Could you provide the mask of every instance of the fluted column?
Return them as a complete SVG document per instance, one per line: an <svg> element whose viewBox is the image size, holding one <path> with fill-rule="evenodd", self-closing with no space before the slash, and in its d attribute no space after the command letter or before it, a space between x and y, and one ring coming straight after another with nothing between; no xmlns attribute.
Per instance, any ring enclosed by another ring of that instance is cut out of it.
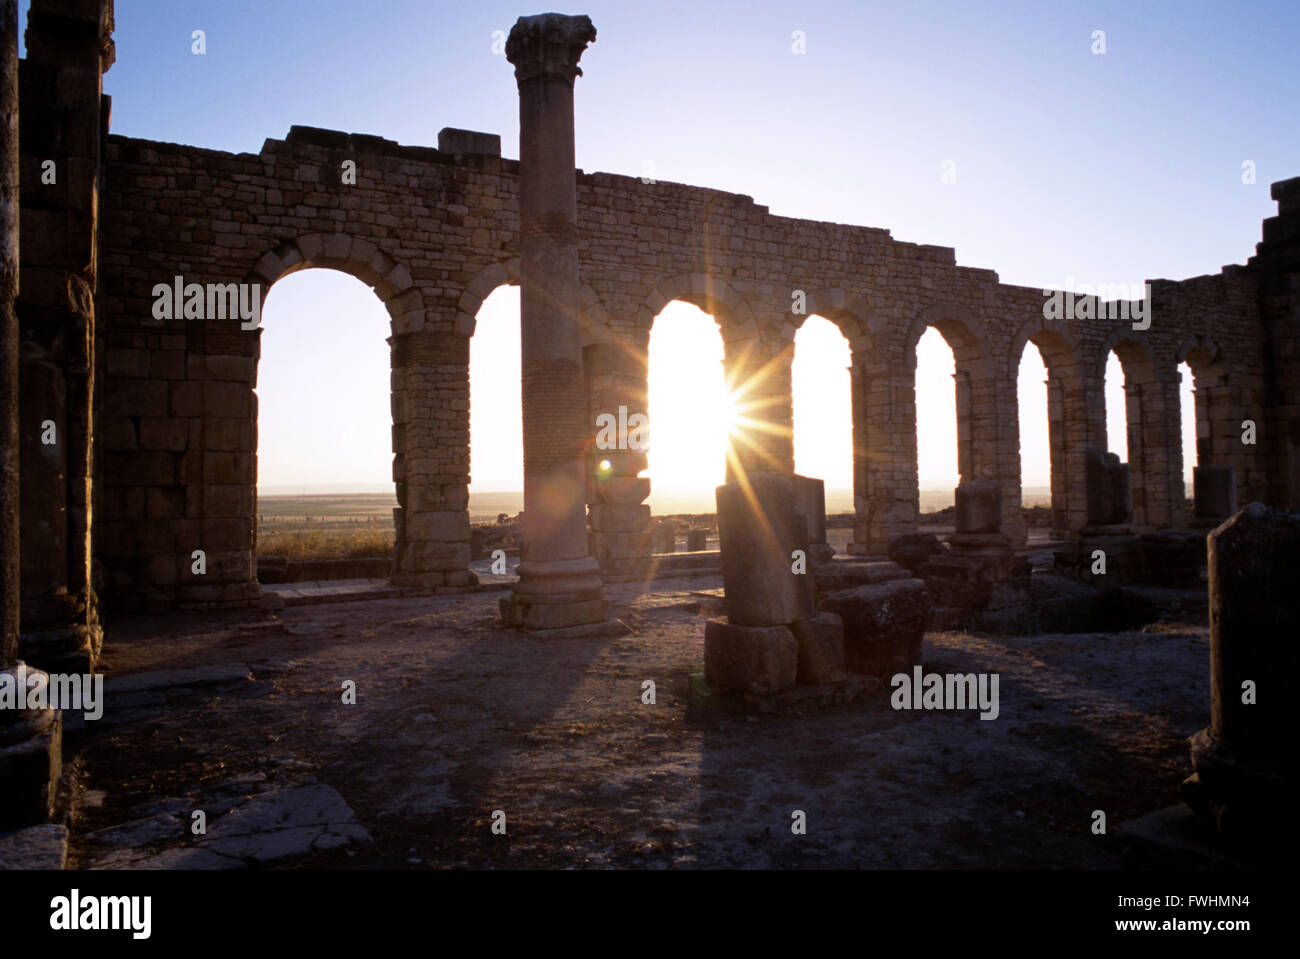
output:
<svg viewBox="0 0 1300 959"><path fill-rule="evenodd" d="M573 85L581 53L597 34L588 17L543 14L519 19L507 39L506 56L514 66L520 100L520 214L521 364L524 443L524 523L520 579L511 597L501 601L502 618L512 625L542 629L598 623L606 617L597 563L588 553L585 507L585 447L595 431L589 428L581 349L574 136Z"/></svg>

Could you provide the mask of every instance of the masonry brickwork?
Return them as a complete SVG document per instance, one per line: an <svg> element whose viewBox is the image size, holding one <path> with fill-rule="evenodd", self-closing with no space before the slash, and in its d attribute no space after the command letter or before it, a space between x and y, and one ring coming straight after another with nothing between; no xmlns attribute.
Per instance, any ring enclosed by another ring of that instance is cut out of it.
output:
<svg viewBox="0 0 1300 959"><path fill-rule="evenodd" d="M60 336L37 334L26 374L33 384L50 363L45 391L63 396L69 444L51 466L33 450L22 466L42 491L66 491L56 527L70 564L51 573L70 596L89 596L92 555L104 598L123 609L252 602L261 594L255 576L258 331L231 319L154 319L155 286L163 283L259 284L261 298L284 274L314 266L342 270L370 284L391 318L393 474L399 504L393 578L401 584L454 588L469 585L469 349L478 309L495 287L519 281L519 163L500 156L498 137L444 129L437 148L400 145L378 137L300 127L244 155L110 135L96 73L84 73L111 36L111 4L88 2L87 41L76 66L81 85L33 83L23 98L23 164L24 234L20 319L58 302ZM1184 525L1178 364L1187 361L1195 374L1199 462L1234 466L1239 501L1300 506L1300 265L1300 179L1273 184L1280 215L1265 222L1265 239L1249 262L1206 277L1151 281L1150 327L1137 331L1129 318L1044 320L1044 290L1001 284L993 271L960 266L952 249L897 241L882 229L778 217L748 197L710 189L579 170L577 188L583 372L593 436L596 413L645 409L648 338L657 313L673 299L698 305L719 324L730 381L744 383L773 427L734 451L744 469L792 470L790 370L795 333L809 314L835 322L851 349L855 516L853 552L882 554L891 535L917 529L915 346L927 327L939 330L954 351L961 479L993 479L1002 491L1002 530L1021 542L1018 365L1028 342L1040 348L1048 371L1053 524L1065 536L1086 524L1085 446L1107 448L1103 380L1110 349L1123 363L1135 524L1146 531ZM586 470L590 551L608 577L642 569L651 551L643 453L600 450L611 470ZM51 511L45 494L24 503L24 552L48 549ZM39 162L48 156L68 165L67 193L41 193ZM62 4L34 0L28 46L39 61L31 33ZM45 239L66 222L75 226L56 251ZM1244 420L1257 424L1257 444L1242 444ZM34 407L24 411L23 430L44 418ZM191 572L197 549L206 552L206 572ZM82 244L74 263L60 252L72 241ZM804 313L792 312L796 290L807 297ZM54 110L58 136L41 140Z"/></svg>

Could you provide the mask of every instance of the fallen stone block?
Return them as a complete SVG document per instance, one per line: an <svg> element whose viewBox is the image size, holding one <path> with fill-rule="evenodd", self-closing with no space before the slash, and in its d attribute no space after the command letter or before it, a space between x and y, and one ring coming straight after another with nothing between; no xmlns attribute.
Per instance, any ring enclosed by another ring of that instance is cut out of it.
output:
<svg viewBox="0 0 1300 959"><path fill-rule="evenodd" d="M925 583L919 579L904 579L870 586L862 586L832 593L819 604L819 611L838 614L843 621L846 665L850 671L884 677L909 669L918 663L924 633L930 615L931 597Z"/></svg>
<svg viewBox="0 0 1300 959"><path fill-rule="evenodd" d="M888 540L887 552L890 560L914 574L918 572L921 566L933 555L943 551L943 546L936 535L928 533L907 533L892 535Z"/></svg>

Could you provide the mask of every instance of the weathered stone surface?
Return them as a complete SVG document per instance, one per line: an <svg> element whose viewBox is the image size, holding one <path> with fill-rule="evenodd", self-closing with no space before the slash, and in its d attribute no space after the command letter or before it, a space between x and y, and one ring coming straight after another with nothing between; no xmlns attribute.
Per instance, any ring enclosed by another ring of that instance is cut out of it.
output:
<svg viewBox="0 0 1300 959"><path fill-rule="evenodd" d="M1300 513L1279 511L1253 502L1209 535L1211 722L1191 740L1194 775L1183 787L1188 804L1227 834L1258 837L1283 833L1294 836L1294 727L1288 698L1269 694L1280 678L1293 676L1296 667L1295 628L1300 616Z"/></svg>
<svg viewBox="0 0 1300 959"><path fill-rule="evenodd" d="M1089 446L1085 448L1086 465L1085 480L1087 495L1087 517L1089 526L1104 526L1131 522L1133 514L1130 486L1129 466L1119 460L1118 455Z"/></svg>
<svg viewBox="0 0 1300 959"><path fill-rule="evenodd" d="M608 604L602 599L579 600L561 604L534 602L524 596L501 597L499 603L503 621L508 625L533 630L556 629L599 623L604 620Z"/></svg>
<svg viewBox="0 0 1300 959"><path fill-rule="evenodd" d="M995 480L981 478L963 482L955 489L956 517L956 532L960 534L988 534L1000 532L1001 523L1001 495L999 486Z"/></svg>
<svg viewBox="0 0 1300 959"><path fill-rule="evenodd" d="M371 838L339 794L327 785L315 784L256 795L230 812L210 823L202 848L206 851L234 858L266 863L348 843L370 844Z"/></svg>
<svg viewBox="0 0 1300 959"><path fill-rule="evenodd" d="M66 826L59 824L41 824L0 834L0 871L19 870L63 870L66 864L68 832Z"/></svg>
<svg viewBox="0 0 1300 959"><path fill-rule="evenodd" d="M783 626L743 626L711 620L705 624L705 674L708 681L729 689L762 694L774 693L794 685L797 677L799 645L790 629Z"/></svg>
<svg viewBox="0 0 1300 959"><path fill-rule="evenodd" d="M811 572L799 574L792 571L792 551L804 547L802 527L794 510L793 485L790 474L750 473L745 484L729 484L716 488L717 511L728 619L732 624L759 626L789 624L812 613Z"/></svg>
<svg viewBox="0 0 1300 959"><path fill-rule="evenodd" d="M252 680L253 676L247 664L234 663L218 665L182 668L108 677L104 680L106 696L116 697L148 691L164 690L173 687L207 685L224 685L228 683Z"/></svg>
<svg viewBox="0 0 1300 959"><path fill-rule="evenodd" d="M914 574L932 555L943 551L943 547L936 535L929 533L910 533L891 536L888 545L888 555L890 560Z"/></svg>
<svg viewBox="0 0 1300 959"><path fill-rule="evenodd" d="M1197 520L1202 522L1209 521L1221 522L1237 512L1236 486L1235 469L1230 465L1224 466L1198 466L1193 468L1193 478L1195 513Z"/></svg>
<svg viewBox="0 0 1300 959"><path fill-rule="evenodd" d="M778 218L748 197L601 173L573 175L569 144L540 143L539 162L503 159L495 135L445 129L437 152L368 136L301 127L244 155L102 134L104 121L95 78L108 37L87 4L58 3L61 13L28 24L28 69L40 81L22 84L21 163L34 172L44 157L62 156L58 191L8 208L23 221L21 304L34 351L24 376L52 373L33 408L52 402L72 461L47 484L38 456L24 457L24 490L62 489L21 523L0 523L0 531L37 530L33 575L58 556L76 558L60 587L89 596L92 516L107 598L134 607L167 608L188 587L137 524L157 520L173 535L177 502L194 518L252 523L258 335L233 322L151 318L151 279L183 275L196 282L231 283L255 276L267 284L303 265L339 268L371 285L392 317L395 483L434 492L412 512L463 510L468 480L468 345L478 307L493 288L528 275L539 262L524 250L543 232L565 253L559 303L582 337L561 336L564 354L528 379L545 396L563 381L564 407L590 438L589 411L645 408L644 329L667 301L685 298L717 315L731 366L766 365L796 332L779 278L798 278L812 312L833 316L853 342L852 390L855 524L851 553L882 553L892 535L916 530L917 512L913 369L891 358L910 355L919 329L942 325L957 346L958 452L963 476L988 477L1002 488L1001 529L1017 544L1022 530L1011 492L1019 481L1015 432L1006 421L1017 402L1012 370L1027 336L1052 351L1048 406L1052 426L1053 526L1061 534L1131 520L1112 488L1090 518L1082 444L1094 434L1102 392L1091 362L1122 329L1100 318L1047 327L1042 290L999 283L995 273L959 266L951 249L897 241L884 229ZM1272 191L1279 205L1251 262L1207 276L1152 285L1159 321L1139 336L1156 366L1126 360L1132 462L1132 522L1146 530L1179 524L1184 495L1177 455L1177 384L1164 367L1177 355L1196 369L1200 445L1219 464L1235 467L1240 499L1300 503L1300 439L1290 398L1300 394L1294 291L1297 187L1287 180ZM511 49L519 83L557 86L526 105L556 130L572 130L571 91L579 49L592 35L580 17L523 20ZM767 427L736 451L742 467L791 469L789 376L742 376ZM605 485L557 475L566 501L633 506L644 502L645 480ZM463 564L395 567L402 582L433 584L465 570ZM531 472L550 446L576 443L569 430L529 428ZM632 570L640 557L613 542L599 547L604 569ZM343 159L364 157L358 182L346 190L325 189ZM246 489L245 501L221 506L189 491L214 484ZM576 506L564 529L566 558L588 549ZM641 454L610 452L612 477L634 480ZM231 587L253 578L251 558L212 575ZM1247 414L1260 421L1261 444L1249 447L1234 438ZM235 588L212 590L206 602L246 602ZM564 199L564 209L533 207L527 193ZM578 282L570 237L583 242L582 279ZM90 497L111 505L104 515L76 506ZM808 526L810 558L820 559L815 521ZM61 42L70 19L85 43ZM873 276L869 295L859 298L864 263ZM562 449L566 462L592 452Z"/></svg>
<svg viewBox="0 0 1300 959"><path fill-rule="evenodd" d="M816 685L840 682L846 679L843 621L837 614L823 612L791 624L790 629L798 643L798 657L797 682L801 685Z"/></svg>
<svg viewBox="0 0 1300 959"><path fill-rule="evenodd" d="M826 527L825 486L824 480L795 474L793 477L795 508L806 520L808 545L827 543Z"/></svg>
<svg viewBox="0 0 1300 959"><path fill-rule="evenodd" d="M506 57L515 67L520 106L519 260L521 317L521 363L524 454L524 505L522 556L512 602L501 603L506 623L526 628L554 628L601 622L605 607L596 560L589 559L585 499L587 487L588 409L582 352L576 183L574 176L574 114L573 83L581 54L597 34L589 19L551 13L517 19L506 42ZM635 505L645 500L630 489L649 482L625 476L596 476L596 487L602 503ZM589 560L589 573L580 580L574 575L553 576L550 570Z"/></svg>
<svg viewBox="0 0 1300 959"><path fill-rule="evenodd" d="M925 583L919 579L904 579L871 586L863 586L832 593L819 603L818 611L838 614L843 621L846 665L850 671L883 677L908 669L918 663L924 633L929 617L931 598Z"/></svg>

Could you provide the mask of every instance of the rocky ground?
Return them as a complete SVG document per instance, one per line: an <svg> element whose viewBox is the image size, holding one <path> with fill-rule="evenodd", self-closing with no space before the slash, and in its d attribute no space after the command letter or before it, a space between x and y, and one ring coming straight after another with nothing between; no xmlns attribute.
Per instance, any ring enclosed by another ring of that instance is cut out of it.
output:
<svg viewBox="0 0 1300 959"><path fill-rule="evenodd" d="M999 673L1000 715L986 722L973 711L894 711L883 683L849 704L786 714L762 714L700 690L704 622L716 612L717 577L660 580L647 591L611 589L631 634L602 639L540 640L500 626L496 592L289 608L277 613L181 614L115 623L106 641L107 705L100 721L68 723L67 769L74 798L68 866L89 868L390 867L861 867L1122 868L1136 864L1115 827L1176 801L1176 786L1190 772L1186 737L1208 721L1208 634L1203 625L1167 622L1142 632L1001 638L953 633L928 633L922 655L926 671ZM1107 835L1093 834L1094 810L1107 813ZM806 814L806 835L791 832L796 809ZM642 702L647 679L655 683L655 704ZM355 683L355 705L342 702L347 683Z"/></svg>

